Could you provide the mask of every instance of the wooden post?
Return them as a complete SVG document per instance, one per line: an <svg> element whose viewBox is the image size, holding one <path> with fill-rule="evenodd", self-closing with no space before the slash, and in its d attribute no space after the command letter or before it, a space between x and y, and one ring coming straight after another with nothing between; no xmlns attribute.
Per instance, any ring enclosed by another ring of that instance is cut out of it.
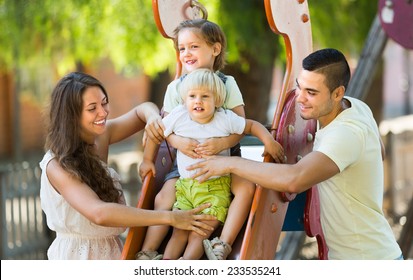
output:
<svg viewBox="0 0 413 280"><path fill-rule="evenodd" d="M378 61L381 57L388 38L382 28L378 15L376 15L371 28L368 35L367 40L362 51L358 64L346 92L348 96L354 97L363 100L365 100L369 89L373 80L377 65Z"/></svg>

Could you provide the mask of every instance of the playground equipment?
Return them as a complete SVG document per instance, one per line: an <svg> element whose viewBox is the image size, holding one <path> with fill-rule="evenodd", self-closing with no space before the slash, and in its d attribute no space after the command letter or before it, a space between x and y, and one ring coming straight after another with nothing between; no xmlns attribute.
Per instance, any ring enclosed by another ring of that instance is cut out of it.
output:
<svg viewBox="0 0 413 280"><path fill-rule="evenodd" d="M306 121L301 118L295 104L294 83L300 69L302 59L312 51L312 40L310 18L307 1L303 0L294 1L288 0L265 0L265 11L269 25L273 32L282 36L286 47L287 61L285 76L271 128L271 132L275 139L283 145L287 158L287 163L295 163L312 150L312 146L316 127L316 121ZM327 248L321 228L319 217L319 203L316 185L306 192L299 195L287 193L281 193L263 188L257 185L250 213L247 221L233 245L233 250L227 259L274 259L281 232L285 230L304 230L309 237L316 237L319 250L319 259L327 259ZM198 1L190 0L152 0L155 21L160 33L166 38L172 38L172 33L175 27L183 20L191 18L207 17L207 11ZM164 177L171 166L174 156L165 141L159 149L156 159L157 175L156 179L150 175L144 179L140 198L137 207L148 209L153 209L153 202L156 194L162 186ZM146 231L146 227L138 227L129 229L121 259L133 259L142 246ZM177 58L176 77L180 76L182 68ZM266 157L264 161L271 162L271 157Z"/></svg>

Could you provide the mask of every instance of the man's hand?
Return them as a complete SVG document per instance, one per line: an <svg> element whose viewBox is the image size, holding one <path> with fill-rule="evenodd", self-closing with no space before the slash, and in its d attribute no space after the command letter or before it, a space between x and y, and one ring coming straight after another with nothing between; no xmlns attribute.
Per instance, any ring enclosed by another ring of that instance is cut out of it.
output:
<svg viewBox="0 0 413 280"><path fill-rule="evenodd" d="M204 156L206 160L189 166L185 169L190 170L196 170L195 174L191 178L196 179L201 183L207 180L213 176L221 176L225 174L230 174L229 161L236 159L238 157L215 156Z"/></svg>

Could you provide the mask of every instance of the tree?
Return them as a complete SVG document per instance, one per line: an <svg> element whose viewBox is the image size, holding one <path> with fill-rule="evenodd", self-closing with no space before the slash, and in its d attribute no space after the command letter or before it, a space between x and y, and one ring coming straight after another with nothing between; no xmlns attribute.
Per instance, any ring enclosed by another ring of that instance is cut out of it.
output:
<svg viewBox="0 0 413 280"><path fill-rule="evenodd" d="M285 61L285 55L284 46L281 38L270 31L265 15L263 1L248 0L242 1L220 0L218 7L218 23L222 26L228 37L229 45L229 63L226 70L235 77L243 93L246 105L247 116L264 123L266 119L266 109L269 103L269 96L275 60L281 66ZM312 28L314 49L326 47L338 48L354 58L358 58L368 31L376 13L377 7L377 1L345 0L332 1L328 0L319 0L315 1L309 0L308 3Z"/></svg>
<svg viewBox="0 0 413 280"><path fill-rule="evenodd" d="M219 22L228 37L229 61L226 71L234 76L243 94L247 117L254 119L263 123L267 122L266 112L268 107L274 67L276 57L282 57L283 51L279 42L279 38L272 32L268 25L265 13L263 1L232 1L224 0L220 2L218 9Z"/></svg>
<svg viewBox="0 0 413 280"><path fill-rule="evenodd" d="M11 99L16 99L14 112L18 112L18 98L23 86L20 79L22 69L32 69L33 75L37 74L36 68L48 65L54 68L54 80L68 71L77 69L86 71L103 58L108 58L115 64L117 71L129 75L147 74L153 78L153 96L160 106L166 85L173 75L175 63L175 53L171 42L164 39L157 30L154 22L150 0L70 0L64 1L44 0L40 1L18 0L0 0L0 74L8 78L14 90ZM283 65L285 55L281 38L270 31L266 18L262 0L198 0L208 8L209 18L221 25L228 38L229 46L228 64L224 72L233 75L239 84L245 100L247 116L265 123L274 64ZM339 48L346 53L357 58L377 9L377 1L345 0L330 1L324 0L309 1L309 5L315 49L327 46ZM13 125L18 130L18 116ZM18 138L18 132L13 138ZM38 98L45 98L42 94Z"/></svg>
<svg viewBox="0 0 413 280"><path fill-rule="evenodd" d="M34 60L45 60L57 66L58 75L75 68L80 63L88 66L99 61L103 57L111 58L119 70L131 67L143 67L147 73L154 74L174 59L164 53L171 53L160 38L153 20L150 0L125 0L121 1L111 0L82 0L60 1L47 0L39 1L17 0L1 0L0 5L0 23L3 28L0 34L0 64L3 69L9 70L15 66ZM154 63L158 57L161 63Z"/></svg>
<svg viewBox="0 0 413 280"><path fill-rule="evenodd" d="M114 62L118 70L123 70L140 68L146 73L153 76L157 73L173 68L175 58L172 43L165 41L159 34L153 20L151 0L75 0L63 1L45 0L39 1L17 0L0 0L0 23L3 28L0 34L0 65L2 70L9 70L16 66L33 61L48 61L57 67L57 75L74 68L80 63L87 66L99 61L102 57L108 57ZM253 0L234 1L230 0L199 0L208 8L210 18L222 26L228 37L229 43L229 68L234 69L238 68L240 73L252 72L254 63L268 68L278 58L282 63L284 54L280 40L270 30L265 17L263 1ZM337 47L350 54L357 54L361 48L377 9L377 1L345 0L330 1L326 0L318 0L308 2L315 45L321 47L326 46ZM257 95L247 90L247 95ZM250 79L256 79L252 74Z"/></svg>

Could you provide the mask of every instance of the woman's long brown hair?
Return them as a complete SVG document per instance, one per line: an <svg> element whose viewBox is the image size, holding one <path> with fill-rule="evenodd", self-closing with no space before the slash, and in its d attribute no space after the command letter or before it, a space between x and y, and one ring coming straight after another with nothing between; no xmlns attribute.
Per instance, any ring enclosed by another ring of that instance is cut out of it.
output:
<svg viewBox="0 0 413 280"><path fill-rule="evenodd" d="M48 132L46 140L45 149L52 152L62 167L72 175L88 185L93 190L94 190L101 200L108 202L119 202L122 192L116 188L112 179L107 169L96 153L94 145L91 145L82 140L80 136L80 119L83 107L83 101L82 97L87 88L92 87L99 87L107 98L107 92L101 83L96 79L88 74L77 72L72 72L61 79L53 90L51 98L49 115Z"/></svg>

